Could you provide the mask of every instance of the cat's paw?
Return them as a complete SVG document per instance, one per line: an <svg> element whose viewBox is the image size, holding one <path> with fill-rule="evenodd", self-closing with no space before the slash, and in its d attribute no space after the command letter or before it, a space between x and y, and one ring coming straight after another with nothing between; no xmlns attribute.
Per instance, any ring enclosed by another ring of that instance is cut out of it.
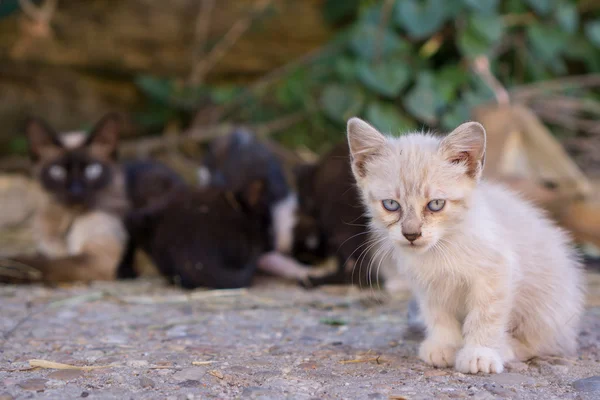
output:
<svg viewBox="0 0 600 400"><path fill-rule="evenodd" d="M488 373L502 373L504 368L503 362L497 350L491 348L485 347L466 346L457 354L455 368L458 372L475 374L479 372Z"/></svg>
<svg viewBox="0 0 600 400"><path fill-rule="evenodd" d="M451 345L430 339L427 339L421 343L419 351L419 357L427 364L442 368L454 366L457 348Z"/></svg>

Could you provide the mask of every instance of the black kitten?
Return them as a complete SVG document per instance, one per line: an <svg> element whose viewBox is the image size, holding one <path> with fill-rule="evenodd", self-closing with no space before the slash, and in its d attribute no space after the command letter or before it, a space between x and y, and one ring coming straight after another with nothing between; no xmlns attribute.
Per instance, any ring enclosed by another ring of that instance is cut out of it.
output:
<svg viewBox="0 0 600 400"><path fill-rule="evenodd" d="M126 225L137 246L141 247L150 257L161 273L166 276L173 282L185 288L207 287L214 288L238 288L250 285L255 272L257 259L269 246L268 227L270 223L269 209L266 204L265 184L261 181L255 181L240 190L235 192L219 188L194 189L182 185L175 188L163 199L141 209L135 210L128 216Z"/></svg>
<svg viewBox="0 0 600 400"><path fill-rule="evenodd" d="M272 249L282 253L290 253L292 249L292 234L297 204L296 195L291 190L286 178L281 162L269 149L252 134L243 130L238 130L229 135L215 140L210 145L198 173L200 185L238 191L257 179L265 182L265 200L271 214L272 226L268 228L272 234Z"/></svg>
<svg viewBox="0 0 600 400"><path fill-rule="evenodd" d="M299 218L294 230L294 256L301 260L308 262L334 256L337 258L338 268L334 273L321 277L309 277L310 284L314 286L326 284L354 283L363 285L369 281L371 259L365 249L368 236L368 221L351 170L348 144L344 141L324 155L316 165L301 166L296 172L299 197Z"/></svg>

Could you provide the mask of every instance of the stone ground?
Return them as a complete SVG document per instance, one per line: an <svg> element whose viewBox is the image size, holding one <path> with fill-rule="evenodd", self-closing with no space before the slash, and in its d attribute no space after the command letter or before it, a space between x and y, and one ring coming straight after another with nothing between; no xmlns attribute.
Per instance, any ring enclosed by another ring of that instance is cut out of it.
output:
<svg viewBox="0 0 600 400"><path fill-rule="evenodd" d="M228 399L461 399L600 399L600 275L590 274L589 304L580 338L581 350L577 359L554 358L514 364L504 374L471 376L444 369L426 367L416 356L419 338L407 331L406 318L407 295L403 293L393 298L345 287L333 287L310 291L267 280L249 290L183 292L153 280L107 283L59 288L0 286L0 400L15 399L205 399L209 398ZM52 364L34 368L29 360L63 363L78 369L58 369Z"/></svg>

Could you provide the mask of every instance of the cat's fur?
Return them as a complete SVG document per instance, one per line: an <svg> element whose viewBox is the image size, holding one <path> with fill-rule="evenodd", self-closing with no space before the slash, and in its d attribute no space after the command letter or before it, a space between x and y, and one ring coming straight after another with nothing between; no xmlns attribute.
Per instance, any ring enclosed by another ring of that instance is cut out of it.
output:
<svg viewBox="0 0 600 400"><path fill-rule="evenodd" d="M348 137L352 154L352 169L372 218L371 229L405 271L418 298L427 330L426 340L420 346L419 356L427 363L439 367L453 366L463 373L502 373L504 363L513 359L526 360L535 356L573 354L576 349L579 324L584 305L583 278L577 255L571 246L568 237L537 209L503 187L481 180L485 154L485 131L482 125L472 122L463 124L443 139L429 134L413 133L396 138L383 135L364 121L354 117L348 121ZM436 213L427 207L428 202L436 199L446 200L443 208ZM385 209L382 202L387 199L395 200L401 208L392 212Z"/></svg>
<svg viewBox="0 0 600 400"><path fill-rule="evenodd" d="M128 208L123 175L116 158L117 146L122 120L117 114L108 114L97 123L88 137L78 132L59 135L41 119L33 118L27 121L25 131L33 164L32 173L43 189L46 199L36 213L34 223L38 253L32 256L15 257L16 261L29 266L41 273L41 281L50 282L109 280L116 278L117 265L122 255L127 235L121 219Z"/></svg>
<svg viewBox="0 0 600 400"><path fill-rule="evenodd" d="M265 185L263 181L255 181L236 192L221 188L209 187L198 189L176 184L167 196L143 208L134 210L127 216L126 223L134 243L148 254L161 273L173 282L185 288L209 287L214 288L236 288L249 286L256 271L258 259L270 245L268 230L270 215L266 202ZM148 170L141 170L137 173L152 173Z"/></svg>
<svg viewBox="0 0 600 400"><path fill-rule="evenodd" d="M369 251L368 222L350 166L350 155L347 140L334 147L322 157L317 164L304 165L296 169L299 202L297 223L294 232L294 256L304 262L313 262L326 257L335 257L337 261L337 269L330 275L310 277L308 282L313 286L329 284L353 283L363 287L376 286L384 281L377 279L382 260L373 258L374 252Z"/></svg>
<svg viewBox="0 0 600 400"><path fill-rule="evenodd" d="M187 183L175 171L160 162L152 160L133 160L122 163L126 184L126 192L131 208L126 219L142 210L146 213L166 206L175 192L185 187ZM136 235L141 232L128 232L129 238L123 258L119 266L117 274L117 278L135 278L140 274L135 264L137 248Z"/></svg>
<svg viewBox="0 0 600 400"><path fill-rule="evenodd" d="M266 185L266 200L271 212L272 227L268 228L272 231L273 249L281 253L287 254L291 252L293 241L292 233L295 222L295 214L297 206L296 194L290 188L281 162L270 149L249 131L238 129L230 134L216 139L211 143L200 167L198 172L200 186L208 186L225 188L235 191L239 191L253 181L258 180L264 181Z"/></svg>

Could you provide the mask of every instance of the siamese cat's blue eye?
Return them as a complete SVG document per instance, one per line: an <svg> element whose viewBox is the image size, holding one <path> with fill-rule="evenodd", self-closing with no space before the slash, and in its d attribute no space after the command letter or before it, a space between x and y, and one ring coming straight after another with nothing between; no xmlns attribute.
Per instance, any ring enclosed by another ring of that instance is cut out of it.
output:
<svg viewBox="0 0 600 400"><path fill-rule="evenodd" d="M382 204L385 209L392 212L397 211L400 209L400 204L396 201L392 199L387 199L382 201Z"/></svg>
<svg viewBox="0 0 600 400"><path fill-rule="evenodd" d="M436 212L440 211L444 208L445 202L445 200L437 199L429 202L427 206L430 211Z"/></svg>
<svg viewBox="0 0 600 400"><path fill-rule="evenodd" d="M87 165L84 172L85 173L85 177L90 180L94 180L100 177L103 168L101 164L97 163Z"/></svg>
<svg viewBox="0 0 600 400"><path fill-rule="evenodd" d="M58 165L53 165L48 169L48 173L51 178L55 180L60 181L64 180L66 176L66 172L64 168L62 166Z"/></svg>

